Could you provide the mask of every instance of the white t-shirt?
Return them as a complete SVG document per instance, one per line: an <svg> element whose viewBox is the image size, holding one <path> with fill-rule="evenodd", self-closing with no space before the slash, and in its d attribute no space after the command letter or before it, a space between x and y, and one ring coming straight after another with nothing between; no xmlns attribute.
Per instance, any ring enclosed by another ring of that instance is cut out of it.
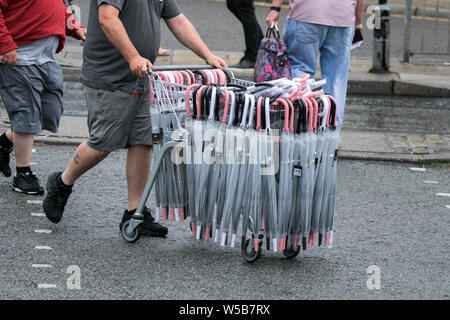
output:
<svg viewBox="0 0 450 320"><path fill-rule="evenodd" d="M50 36L48 37L42 38L31 43L23 45L18 45L17 54L19 58L16 65L41 65L50 62L56 62L56 52L59 46L60 40L59 36Z"/></svg>

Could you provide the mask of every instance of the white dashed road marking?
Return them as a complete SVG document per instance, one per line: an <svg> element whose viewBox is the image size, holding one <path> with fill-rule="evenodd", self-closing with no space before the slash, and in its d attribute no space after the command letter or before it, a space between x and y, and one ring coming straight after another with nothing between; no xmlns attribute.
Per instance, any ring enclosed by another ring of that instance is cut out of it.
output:
<svg viewBox="0 0 450 320"><path fill-rule="evenodd" d="M48 246L35 246L35 249L40 250L52 250L52 248Z"/></svg>
<svg viewBox="0 0 450 320"><path fill-rule="evenodd" d="M446 208L450 209L450 205L446 205Z"/></svg>
<svg viewBox="0 0 450 320"><path fill-rule="evenodd" d="M448 197L450 197L450 193L437 193L437 196Z"/></svg>
<svg viewBox="0 0 450 320"><path fill-rule="evenodd" d="M46 215L43 213L33 213L32 211L31 216L38 217L43 217Z"/></svg>
<svg viewBox="0 0 450 320"><path fill-rule="evenodd" d="M54 284L38 284L38 288L41 289L45 289L56 288L58 287Z"/></svg>
<svg viewBox="0 0 450 320"><path fill-rule="evenodd" d="M414 167L410 167L410 170L420 172L424 172L427 170L424 168Z"/></svg>
<svg viewBox="0 0 450 320"><path fill-rule="evenodd" d="M27 203L30 204L41 204L44 202L41 200L27 200Z"/></svg>
<svg viewBox="0 0 450 320"><path fill-rule="evenodd" d="M429 184L438 184L438 181L436 181L424 180L424 183Z"/></svg>
<svg viewBox="0 0 450 320"><path fill-rule="evenodd" d="M32 267L35 268L52 268L52 266L47 264L32 264Z"/></svg>
<svg viewBox="0 0 450 320"><path fill-rule="evenodd" d="M37 229L33 231L36 233L43 233L48 234L52 233L52 230L42 229Z"/></svg>

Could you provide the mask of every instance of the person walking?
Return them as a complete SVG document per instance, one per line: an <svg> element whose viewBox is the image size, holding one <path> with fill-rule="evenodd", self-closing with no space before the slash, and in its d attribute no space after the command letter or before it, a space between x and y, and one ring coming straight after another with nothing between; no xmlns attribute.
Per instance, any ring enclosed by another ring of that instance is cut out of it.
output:
<svg viewBox="0 0 450 320"><path fill-rule="evenodd" d="M62 100L63 92L63 77L62 70L56 62L55 55L63 49L66 35L85 41L86 29L77 21L60 0L0 0L0 93L10 121L11 129L3 133L0 137L0 171L3 176L10 177L12 173L10 165L10 153L14 150L16 162L16 174L13 179L12 186L13 190L22 193L33 195L43 194L44 190L35 174L30 167L34 135L44 130L57 133L63 110Z"/></svg>
<svg viewBox="0 0 450 320"><path fill-rule="evenodd" d="M241 23L243 27L245 40L245 47L246 47L244 55L239 62L230 66L232 68L254 68L258 51L263 35L261 28L256 17L254 4L254 0L227 0L226 3L227 7L236 17Z"/></svg>
<svg viewBox="0 0 450 320"><path fill-rule="evenodd" d="M74 183L85 173L106 158L112 151L127 147L126 172L128 195L128 207L124 212L120 226L132 217L136 209L148 179L152 154L152 130L149 106L150 96L147 72L152 69L160 44L160 18L164 20L170 30L179 41L215 68L227 67L225 61L212 54L188 19L182 14L175 0L141 1L113 0L91 0L88 27L90 31L87 37L83 53L83 64L80 78L85 86L88 114L89 139L79 146L63 172L55 172L50 175L47 182L47 195L43 202L43 209L48 219L54 223L60 223ZM166 236L167 228L155 222L149 208L144 209L143 235L156 236Z"/></svg>
<svg viewBox="0 0 450 320"><path fill-rule="evenodd" d="M364 0L324 0L320 1L312 0L290 0L288 16L284 29L284 40L286 44L293 78L300 77L307 72L313 77L317 70L317 60L320 53L320 68L322 76L327 82L324 88L325 91L335 97L338 105L337 119L338 127L342 127L345 106L350 58L350 53L355 29L363 30L362 20L364 11ZM271 10L266 19L268 25L278 22L282 0L273 0Z"/></svg>

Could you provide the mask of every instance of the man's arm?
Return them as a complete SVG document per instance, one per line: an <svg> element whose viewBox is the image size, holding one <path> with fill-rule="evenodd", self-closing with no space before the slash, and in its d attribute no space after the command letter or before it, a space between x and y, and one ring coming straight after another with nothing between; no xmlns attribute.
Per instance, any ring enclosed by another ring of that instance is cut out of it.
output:
<svg viewBox="0 0 450 320"><path fill-rule="evenodd" d="M103 31L111 43L118 49L129 64L131 72L137 77L144 77L148 74L146 70L154 68L152 64L149 60L142 57L140 55L130 40L125 28L119 17L120 10L113 6L106 4L101 4L99 7L99 22Z"/></svg>
<svg viewBox="0 0 450 320"><path fill-rule="evenodd" d="M362 24L365 7L365 0L357 0L357 2L355 10L355 29L358 30L362 30L363 28L363 24Z"/></svg>
<svg viewBox="0 0 450 320"><path fill-rule="evenodd" d="M269 13L269 14L266 19L266 23L270 26L275 23L276 24L278 23L280 12L275 10L271 10ZM283 0L273 0L272 3L272 7L276 7L280 8Z"/></svg>
<svg viewBox="0 0 450 320"><path fill-rule="evenodd" d="M6 25L3 13L7 6L7 0L0 0L0 60L6 63L14 66L19 59L16 50L18 47L14 41L11 34Z"/></svg>
<svg viewBox="0 0 450 320"><path fill-rule="evenodd" d="M217 68L228 67L224 60L218 57L211 53L211 52L202 40L194 27L190 22L183 14L180 14L175 17L170 19L165 20L166 23L169 29L180 42L191 50L197 55L203 59L209 64Z"/></svg>

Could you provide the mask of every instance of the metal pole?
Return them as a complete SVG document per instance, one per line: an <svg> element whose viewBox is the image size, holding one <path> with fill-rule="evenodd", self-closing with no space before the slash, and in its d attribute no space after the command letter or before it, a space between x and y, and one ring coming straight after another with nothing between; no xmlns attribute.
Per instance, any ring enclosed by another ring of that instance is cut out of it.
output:
<svg viewBox="0 0 450 320"><path fill-rule="evenodd" d="M372 68L372 72L379 73L388 73L390 65L389 63L390 57L389 32L390 33L389 23L390 17L390 10L386 0L379 0L379 4L377 8L375 13L377 19L379 19L379 24L380 28L374 28L374 46Z"/></svg>
<svg viewBox="0 0 450 320"><path fill-rule="evenodd" d="M403 63L409 63L411 54L410 51L410 44L411 30L412 8L412 0L406 0L405 7L405 21L404 40L403 59Z"/></svg>

